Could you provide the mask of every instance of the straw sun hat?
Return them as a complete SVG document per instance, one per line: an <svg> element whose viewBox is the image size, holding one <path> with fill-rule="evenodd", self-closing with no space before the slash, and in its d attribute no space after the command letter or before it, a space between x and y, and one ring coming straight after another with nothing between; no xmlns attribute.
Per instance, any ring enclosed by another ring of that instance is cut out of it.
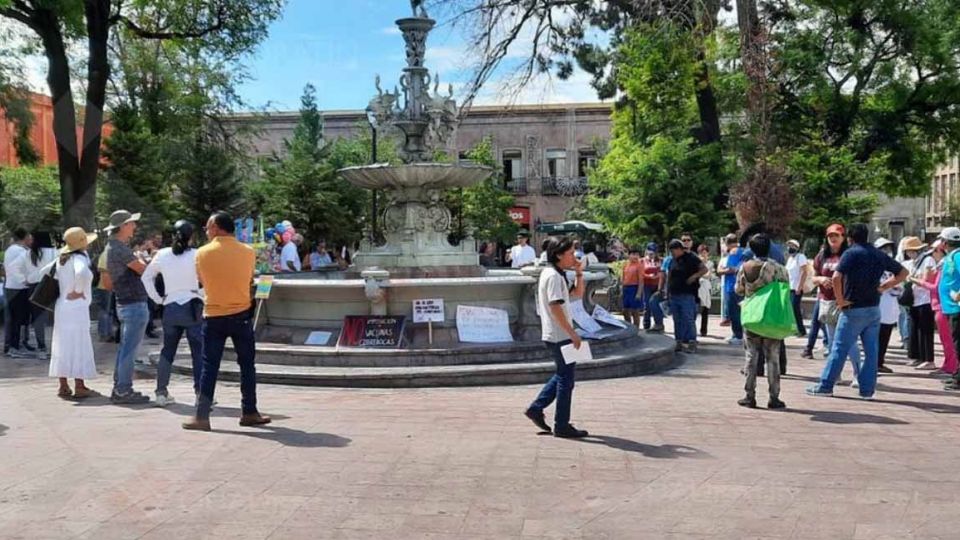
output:
<svg viewBox="0 0 960 540"><path fill-rule="evenodd" d="M64 232L63 239L66 245L61 251L61 253L70 253L85 250L88 246L92 242L97 238L97 233L87 233L82 227L73 227L68 229Z"/></svg>

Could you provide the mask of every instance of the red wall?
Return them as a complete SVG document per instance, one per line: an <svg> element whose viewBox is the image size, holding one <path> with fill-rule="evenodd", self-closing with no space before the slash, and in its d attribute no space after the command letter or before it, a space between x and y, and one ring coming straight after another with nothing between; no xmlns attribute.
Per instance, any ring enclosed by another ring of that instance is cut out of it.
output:
<svg viewBox="0 0 960 540"><path fill-rule="evenodd" d="M53 133L53 109L51 99L45 95L31 93L31 109L34 115L34 123L30 132L30 139L34 147L40 156L43 165L57 165L56 143ZM0 166L17 166L18 162L13 142L15 133L15 126L5 118L4 110L0 109ZM78 146L82 140L82 123L76 127ZM104 140L112 132L110 124L105 124L103 130Z"/></svg>

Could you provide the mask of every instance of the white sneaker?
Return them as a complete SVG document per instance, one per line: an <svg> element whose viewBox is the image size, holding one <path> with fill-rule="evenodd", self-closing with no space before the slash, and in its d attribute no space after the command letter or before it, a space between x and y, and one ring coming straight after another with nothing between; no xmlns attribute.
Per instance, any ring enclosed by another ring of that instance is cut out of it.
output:
<svg viewBox="0 0 960 540"><path fill-rule="evenodd" d="M915 367L916 370L933 370L937 369L935 363L931 361L927 361Z"/></svg>
<svg viewBox="0 0 960 540"><path fill-rule="evenodd" d="M157 407L165 407L169 405L173 404L177 401L173 397L168 394L166 395L155 393L155 398L154 405Z"/></svg>
<svg viewBox="0 0 960 540"><path fill-rule="evenodd" d="M742 347L743 343L742 339L732 337L727 340L728 345Z"/></svg>
<svg viewBox="0 0 960 540"><path fill-rule="evenodd" d="M857 379L853 379L850 385L851 388L859 388L859 383Z"/></svg>

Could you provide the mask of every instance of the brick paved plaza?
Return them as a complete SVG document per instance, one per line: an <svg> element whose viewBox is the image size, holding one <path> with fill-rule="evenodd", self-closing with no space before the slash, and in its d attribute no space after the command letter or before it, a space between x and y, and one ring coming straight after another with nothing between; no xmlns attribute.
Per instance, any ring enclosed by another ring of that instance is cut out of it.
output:
<svg viewBox="0 0 960 540"><path fill-rule="evenodd" d="M579 383L575 393L573 421L596 436L582 442L539 436L521 412L537 391L533 386L389 391L260 386L261 411L276 418L265 430L238 427L238 386L220 384L212 433L184 432L178 425L192 410L190 382L176 377L171 392L185 402L166 409L112 406L103 398L79 404L55 398L56 382L44 378L41 362L3 360L0 383L0 538L119 539L263 538L506 539L510 538L709 539L731 538L865 539L960 538L955 519L959 492L954 471L960 440L958 395L945 393L934 378L901 365L903 351L897 351L891 364L898 374L882 377L876 402L859 401L848 387L838 387L836 399L810 398L801 392L823 362L799 360L799 341L791 343L791 374L782 385L787 411L745 410L734 403L741 397L741 355L718 339L728 331L715 327L699 353L676 370L656 376ZM90 385L101 392L109 392L109 350L99 353L103 376ZM152 391L152 381L141 380L137 389Z"/></svg>

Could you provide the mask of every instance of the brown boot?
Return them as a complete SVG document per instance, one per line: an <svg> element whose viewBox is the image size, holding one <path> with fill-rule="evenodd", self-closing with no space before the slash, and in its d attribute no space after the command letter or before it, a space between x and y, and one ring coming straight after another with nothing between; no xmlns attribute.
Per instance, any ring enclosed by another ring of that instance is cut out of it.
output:
<svg viewBox="0 0 960 540"><path fill-rule="evenodd" d="M263 415L259 413L254 413L252 414L245 414L240 418L239 425L245 427L262 425L269 424L272 420L269 416Z"/></svg>
<svg viewBox="0 0 960 540"><path fill-rule="evenodd" d="M211 429L211 427L209 419L202 419L194 417L188 422L182 423L182 428L186 430L191 430L204 431L209 432Z"/></svg>

